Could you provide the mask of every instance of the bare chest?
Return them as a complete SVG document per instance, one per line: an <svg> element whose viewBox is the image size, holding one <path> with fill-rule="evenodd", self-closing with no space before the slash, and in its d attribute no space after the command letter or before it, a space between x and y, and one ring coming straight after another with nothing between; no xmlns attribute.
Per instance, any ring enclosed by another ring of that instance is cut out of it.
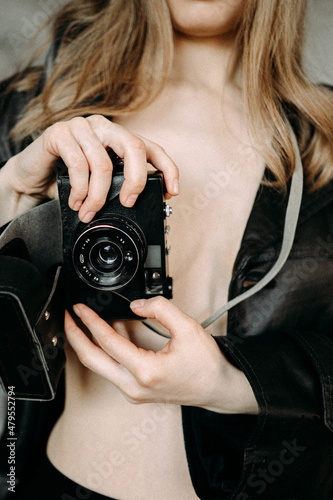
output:
<svg viewBox="0 0 333 500"><path fill-rule="evenodd" d="M183 310L197 320L202 321L227 301L228 288L232 273L232 269L264 170L263 162L251 146L248 138L244 131L237 136L229 131L221 132L222 126L205 129L208 119L198 120L194 124L188 117L182 127L163 127L136 117L134 119L128 118L120 120L121 124L132 131L146 137L162 146L178 166L180 173L180 195L171 199L173 213L170 219L170 233L168 237L170 274L174 280L174 302ZM225 330L225 317L214 326L211 332Z"/></svg>

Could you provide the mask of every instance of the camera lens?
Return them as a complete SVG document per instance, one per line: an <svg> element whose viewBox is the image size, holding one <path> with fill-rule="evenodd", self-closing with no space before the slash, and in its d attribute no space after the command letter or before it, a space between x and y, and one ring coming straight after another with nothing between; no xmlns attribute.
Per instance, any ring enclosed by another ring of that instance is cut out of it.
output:
<svg viewBox="0 0 333 500"><path fill-rule="evenodd" d="M91 262L94 267L99 270L104 271L113 271L119 268L122 263L123 257L122 252L118 245L111 241L104 241L96 243L92 248L91 251Z"/></svg>
<svg viewBox="0 0 333 500"><path fill-rule="evenodd" d="M133 221L114 215L105 220L96 221L82 233L78 235L76 242L74 246L72 255L74 267L77 273L82 280L91 286L103 290L115 290L126 286L135 276L141 262L144 262L147 247L144 235L139 227Z"/></svg>
<svg viewBox="0 0 333 500"><path fill-rule="evenodd" d="M99 249L99 257L102 262L109 266L114 264L117 260L119 257L119 250L118 252L114 245L106 245Z"/></svg>

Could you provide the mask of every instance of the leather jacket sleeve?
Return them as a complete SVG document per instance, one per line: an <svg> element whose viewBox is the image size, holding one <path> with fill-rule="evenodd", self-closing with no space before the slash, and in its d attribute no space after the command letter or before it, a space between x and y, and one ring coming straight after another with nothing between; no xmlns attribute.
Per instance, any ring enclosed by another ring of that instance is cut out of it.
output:
<svg viewBox="0 0 333 500"><path fill-rule="evenodd" d="M333 341L316 331L290 332L286 331L276 334L249 338L239 343L223 338L216 339L223 351L229 354L237 366L244 371L255 393L260 409L260 414L255 428L248 442L244 460L244 476L243 485L239 485L232 498L244 500L259 497L272 499L331 499L333 492L333 474L329 464L333 463L332 403Z"/></svg>

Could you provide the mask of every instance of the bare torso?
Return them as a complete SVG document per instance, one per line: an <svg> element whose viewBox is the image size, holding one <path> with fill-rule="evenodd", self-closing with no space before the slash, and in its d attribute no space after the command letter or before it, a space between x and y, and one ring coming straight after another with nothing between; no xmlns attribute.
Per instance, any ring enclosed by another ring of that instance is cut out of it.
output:
<svg viewBox="0 0 333 500"><path fill-rule="evenodd" d="M189 315L201 321L226 302L232 268L264 169L262 161L254 152L247 133L242 108L237 106L238 93L234 90L222 105L220 97L204 91L199 92L187 85L175 88L170 84L159 98L144 111L115 120L130 131L148 138L161 145L173 159L180 169L181 195L171 200L173 214L170 220L170 274L174 280L174 302ZM129 403L115 386L83 367L72 350L68 350L66 375L67 391L65 411L53 430L48 443L48 455L52 463L63 473L80 484L108 496L123 500L192 500L197 498L189 476L183 439L180 407L163 403L135 405ZM139 322L127 322L129 336L136 344L149 349L159 349L167 341L148 330ZM209 328L210 333L225 333L226 318L222 318Z"/></svg>

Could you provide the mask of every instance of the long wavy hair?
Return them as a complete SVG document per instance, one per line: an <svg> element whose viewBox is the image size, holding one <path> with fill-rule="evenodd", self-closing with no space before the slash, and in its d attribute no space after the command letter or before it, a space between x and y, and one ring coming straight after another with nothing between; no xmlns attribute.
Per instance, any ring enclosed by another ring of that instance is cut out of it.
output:
<svg viewBox="0 0 333 500"><path fill-rule="evenodd" d="M52 17L52 36L55 55L43 71L44 84L41 93L32 99L12 132L12 137L17 140L42 133L51 124L77 116L97 113L112 117L140 110L149 104L163 88L172 66L173 58L173 31L169 11L165 0L73 0ZM321 187L333 178L333 93L322 86L312 84L306 77L302 68L302 59L306 0L246 0L243 15L238 28L234 65L241 72L244 97L248 113L248 120L255 147L259 150L274 178L271 184L284 189L294 169L295 159L286 121L288 115L294 116L297 122L297 130L306 180L313 190ZM27 71L17 84L19 90L33 90L41 76L41 68Z"/></svg>

